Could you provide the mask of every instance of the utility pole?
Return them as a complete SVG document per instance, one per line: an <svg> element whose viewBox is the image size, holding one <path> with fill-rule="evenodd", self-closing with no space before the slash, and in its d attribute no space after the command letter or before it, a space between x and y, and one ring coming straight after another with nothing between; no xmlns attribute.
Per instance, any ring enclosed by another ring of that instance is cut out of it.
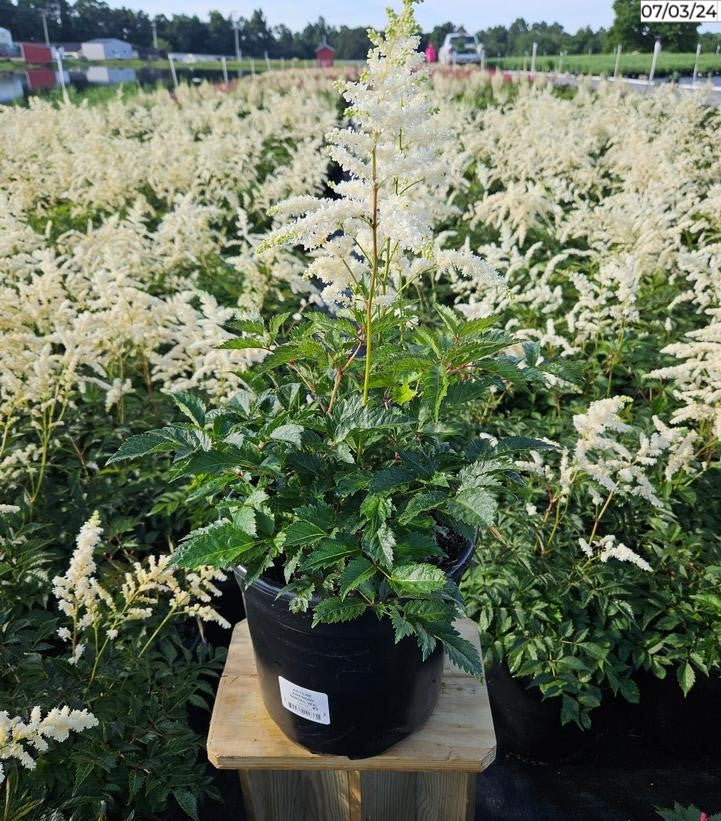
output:
<svg viewBox="0 0 721 821"><path fill-rule="evenodd" d="M151 22L152 34L153 46L156 51L158 50L157 28L157 24L154 18Z"/></svg>
<svg viewBox="0 0 721 821"><path fill-rule="evenodd" d="M47 9L40 9L40 13L42 17L43 28L45 41L45 43L49 48L50 44L47 22L47 16L48 12Z"/></svg>
<svg viewBox="0 0 721 821"><path fill-rule="evenodd" d="M234 33L235 57L236 61L240 63L241 57L239 39L240 23L240 19L238 16L234 19L231 14L231 25L233 29Z"/></svg>

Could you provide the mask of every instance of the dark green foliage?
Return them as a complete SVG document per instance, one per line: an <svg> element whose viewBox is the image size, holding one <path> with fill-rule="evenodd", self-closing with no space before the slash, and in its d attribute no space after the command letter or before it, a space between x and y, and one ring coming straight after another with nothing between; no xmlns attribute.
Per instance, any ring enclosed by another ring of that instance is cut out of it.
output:
<svg viewBox="0 0 721 821"><path fill-rule="evenodd" d="M173 451L173 476L192 479L190 498L202 498L217 511L217 521L191 532L181 543L174 560L183 566L243 564L251 581L264 572L282 571L297 609L312 606L314 623L345 621L370 611L391 619L397 639L414 634L425 656L441 641L454 663L477 674L481 670L475 650L451 628L460 606L458 592L441 568L444 555L437 542L452 532L470 538L494 523L496 485L509 470L513 451L539 444L532 439L506 439L494 447L474 429L462 426L465 399L458 389L466 386L479 397L510 380L523 385L527 377L503 351L514 341L485 320L467 322L447 308L438 307L438 322L407 323L413 314L408 306L400 317L378 319L384 342L375 352L370 375L371 394L366 404L358 391L365 364L359 350L359 323L314 312L305 323L280 334L288 314L265 323L260 320L235 321L227 326L238 336L225 347L257 347L271 351L256 373L252 384L224 406L208 412L200 401L183 394L174 399L191 423L174 424L127 439L110 463L163 451Z"/></svg>

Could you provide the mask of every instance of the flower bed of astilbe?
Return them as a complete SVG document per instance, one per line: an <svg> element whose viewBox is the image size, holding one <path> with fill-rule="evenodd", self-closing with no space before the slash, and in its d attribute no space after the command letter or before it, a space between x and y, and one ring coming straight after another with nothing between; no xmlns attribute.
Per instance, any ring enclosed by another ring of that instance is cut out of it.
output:
<svg viewBox="0 0 721 821"><path fill-rule="evenodd" d="M195 421L197 405L187 391L223 399L240 384L252 385L253 349L217 348L231 336L223 325L241 313L289 314L277 329L281 345L309 306L342 295L344 272L280 246L255 254L274 223L266 208L290 195L319 194L328 165L323 135L338 122L341 101L324 74L289 72L243 82L228 94L209 87L143 94L95 108L33 105L5 112L0 130L0 514L0 650L0 747L8 805L16 812L59 812L81 818L141 809L144 816L160 816L175 803L191 816L214 789L197 765L201 739L187 727L186 705L206 702L223 659L188 627L188 617L224 620L213 608L220 575L179 571L167 563L177 540L209 517L208 504L182 485L167 493L153 456L133 466L105 463L127 436L161 426L181 409ZM585 725L608 690L636 700L638 672L673 673L687 691L698 674L719 669L718 486L721 198L717 111L664 91L645 98L611 88L560 94L477 73L468 78L438 71L432 81L443 130L436 135L444 173L405 198L436 224L433 272L418 264L411 286L423 324L442 322L434 302L454 307L469 318L492 316L515 337L490 401L465 403L465 423L486 436L545 436L549 447L519 455L513 496L481 536L477 564L465 586L489 658L502 660L558 701L560 718ZM507 279L498 286L484 265L469 266L459 248L479 253ZM339 236L336 255L354 270L357 261ZM391 401L411 402L411 383ZM309 262L320 283L302 278Z"/></svg>
<svg viewBox="0 0 721 821"><path fill-rule="evenodd" d="M197 761L203 739L188 726L187 704L206 707L224 655L205 644L204 620L229 625L213 606L224 576L216 571L185 573L167 566L174 543L188 528L187 515L176 514L172 493L164 497L152 465L140 469L105 468L106 459L132 430L145 430L169 410L168 392L196 388L209 395L229 395L254 357L250 352L217 349L229 336L223 325L239 309L261 303L269 287L268 266L273 265L288 294L313 292L294 256L282 250L261 263L253 251L268 224L266 206L283 195L321 191L327 166L318 156L324 133L337 120L338 98L326 77L310 72L303 79L306 94L299 102L294 79L258 78L224 94L211 87L180 88L174 100L161 90L98 107L58 107L34 100L29 109L7 109L0 130L0 471L0 760L4 817L57 812L79 818L98 817L104 807L113 818L140 808L144 817L165 814L174 803L193 816L198 800L216 793Z"/></svg>
<svg viewBox="0 0 721 821"><path fill-rule="evenodd" d="M466 317L495 316L520 342L510 353L531 372L543 363L557 369L551 387L519 391L501 385L492 406L468 412L489 419L490 432L543 435L561 446L518 461L527 484L514 492L526 500L526 511L502 514L494 538L485 538L477 567L465 585L484 635L488 658L506 662L512 671L558 702L563 720L588 726L601 699L612 692L637 702L644 670L660 678L671 674L687 694L698 676L718 677L721 615L721 566L718 445L721 434L721 159L718 152L719 111L692 97L679 97L669 88L647 97L607 85L596 93L582 87L573 99L563 99L549 90L520 85L513 99L475 113L462 137L467 159L466 172L456 185L457 216L447 227L454 243L480 252L506 279L505 288L489 289L487 283L456 277L446 295ZM498 83L493 92L509 95Z"/></svg>

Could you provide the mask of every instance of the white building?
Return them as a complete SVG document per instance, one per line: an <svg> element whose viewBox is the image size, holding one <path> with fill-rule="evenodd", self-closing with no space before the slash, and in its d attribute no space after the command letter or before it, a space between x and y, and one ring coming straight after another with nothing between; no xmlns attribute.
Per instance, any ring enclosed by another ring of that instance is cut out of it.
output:
<svg viewBox="0 0 721 821"><path fill-rule="evenodd" d="M82 55L85 59L90 60L131 59L134 57L134 51L131 45L124 41L114 38L97 38L82 44L81 49Z"/></svg>
<svg viewBox="0 0 721 821"><path fill-rule="evenodd" d="M24 92L21 78L17 75L9 75L4 77L0 76L0 103L7 103L15 99L22 97Z"/></svg>
<svg viewBox="0 0 721 821"><path fill-rule="evenodd" d="M113 68L105 66L89 66L85 72L88 82L92 84L111 85L134 82L137 77L135 70L131 68Z"/></svg>
<svg viewBox="0 0 721 821"><path fill-rule="evenodd" d="M13 42L11 33L7 28L0 27L0 54L7 54L14 50Z"/></svg>

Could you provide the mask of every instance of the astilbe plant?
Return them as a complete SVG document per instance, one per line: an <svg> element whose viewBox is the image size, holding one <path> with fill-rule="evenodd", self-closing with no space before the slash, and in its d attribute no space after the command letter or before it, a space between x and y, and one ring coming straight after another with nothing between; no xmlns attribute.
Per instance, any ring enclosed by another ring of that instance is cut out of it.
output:
<svg viewBox="0 0 721 821"><path fill-rule="evenodd" d="M173 799L189 816L197 818L197 805L204 797L219 797L207 776L196 769L201 740L187 725L187 703L207 709L205 697L214 693L207 676L217 675L225 657L206 645L195 652L183 645L182 635L172 624L193 619L229 624L211 607L223 572L207 567L188 573L169 565L169 555L129 563L103 539L99 516L95 514L80 528L75 550L64 572L51 578L54 547L37 539L42 529L23 520L23 512L18 506L0 505L0 703L0 820L9 821L22 818L73 817L79 820L102 817L133 818L142 803L143 816L154 817L165 810ZM50 582L58 610L47 606Z"/></svg>
<svg viewBox="0 0 721 821"><path fill-rule="evenodd" d="M479 429L466 430L459 417L465 404L482 400L492 388L526 380L515 359L501 353L515 340L491 329L492 319L466 321L442 306L433 317L422 317L408 295L450 268L498 285L499 276L471 252L442 250L433 235L431 199L443 171L439 146L444 136L432 109L411 2L407 0L399 16L390 11L385 35L373 34L367 67L359 81L344 85L352 127L329 133L330 152L348 176L335 186L336 199L294 198L275 207L275 216L284 218L264 244L265 250L286 243L302 246L312 257L307 274L321 280L327 309L307 313L299 321L280 314L267 321L246 317L226 324L237 336L223 347L265 351L263 363L244 375L246 385L226 405L208 410L197 397L176 392L176 401L190 421L129 438L112 461L158 452L175 452L173 478L193 477L188 498L208 500L218 519L188 534L172 560L183 567L243 565L248 584L264 573L284 580L295 610L313 609L313 624L349 621L369 611L391 621L397 641L413 635L426 658L441 641L454 664L478 674L479 655L452 627L463 606L459 591L443 570L444 564L493 521L496 506L494 488L512 466L511 452L529 443L511 438L491 446Z"/></svg>

